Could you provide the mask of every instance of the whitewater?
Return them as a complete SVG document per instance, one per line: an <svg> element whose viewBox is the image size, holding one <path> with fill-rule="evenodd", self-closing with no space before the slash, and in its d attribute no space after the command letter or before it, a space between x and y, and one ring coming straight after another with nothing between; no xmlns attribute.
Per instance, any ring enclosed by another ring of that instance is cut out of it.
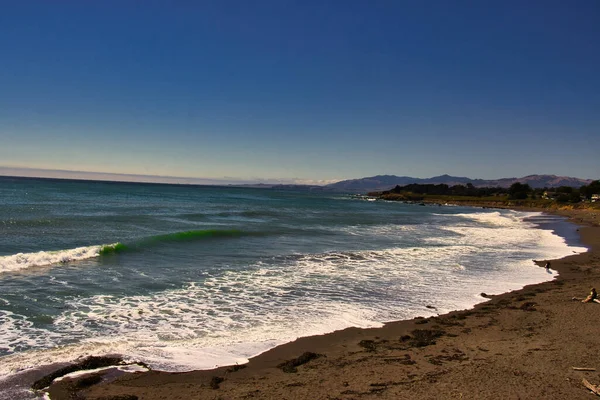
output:
<svg viewBox="0 0 600 400"><path fill-rule="evenodd" d="M457 207L422 206L392 202L372 201L341 194L225 187L203 187L0 178L0 393L26 393L26 387L6 389L13 378L38 367L90 355L120 354L130 361L142 361L155 368L176 372L246 362L250 357L298 337L320 334L350 327L379 327L388 321L431 315L470 307L483 300L480 293L496 294L555 278L555 273L536 266L532 260L552 259L587 250L577 242L576 228L560 218L536 213Z"/></svg>

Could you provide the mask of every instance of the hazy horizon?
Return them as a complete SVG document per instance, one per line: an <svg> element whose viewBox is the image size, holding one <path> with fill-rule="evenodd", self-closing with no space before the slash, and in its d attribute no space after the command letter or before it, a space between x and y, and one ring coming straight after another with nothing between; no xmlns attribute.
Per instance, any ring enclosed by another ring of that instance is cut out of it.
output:
<svg viewBox="0 0 600 400"><path fill-rule="evenodd" d="M151 175L122 174L82 171L56 170L28 168L15 168L0 166L0 176L7 176L31 178L69 179L82 180L89 180L142 183L186 184L193 185L275 185L281 184L302 185L315 185L322 186L333 183L339 182L342 180L330 181L326 182L320 181L312 181L299 179L293 180L270 180L257 178L253 180L245 180L233 178L214 179L210 179L198 177L182 177ZM466 178L474 179L495 180L509 178L521 178L532 175L553 175L555 174L527 174L522 176L517 176L511 177L507 176L492 178L482 178L465 175ZM445 173L424 177L412 177L415 178L430 178L443 175L450 175ZM587 179L595 180L599 177L572 177L570 178ZM381 173L373 176L382 175L400 175L388 173ZM365 178L368 176L359 176L349 179L360 179ZM555 175L558 176L567 177L566 175Z"/></svg>
<svg viewBox="0 0 600 400"><path fill-rule="evenodd" d="M221 179L214 179L198 177L185 177L135 174L117 173L110 173L87 171L59 170L32 168L17 168L0 166L0 176L28 177L35 178L72 179L129 182L163 183L178 184L209 185L272 184L293 184L324 185L338 181L324 182L298 179L294 180L272 179L268 180L258 178L245 180L231 177L225 177Z"/></svg>

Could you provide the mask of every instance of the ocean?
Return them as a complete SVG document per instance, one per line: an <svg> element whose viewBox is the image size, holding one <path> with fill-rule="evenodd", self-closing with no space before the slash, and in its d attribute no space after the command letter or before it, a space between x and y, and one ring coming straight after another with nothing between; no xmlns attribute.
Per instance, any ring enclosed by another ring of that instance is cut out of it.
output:
<svg viewBox="0 0 600 400"><path fill-rule="evenodd" d="M575 227L559 217L530 212L450 206L430 206L380 201L345 194L268 189L51 180L0 177L0 397L27 398L26 387L10 384L15 377L43 365L70 361L86 355L122 354L128 360L142 361L154 368L170 371L184 371L245 362L251 357L297 337L321 334L349 327L377 327L386 322L465 309L485 300L480 293L496 294L555 278L555 273L536 266L532 260L557 258L586 250L579 242Z"/></svg>

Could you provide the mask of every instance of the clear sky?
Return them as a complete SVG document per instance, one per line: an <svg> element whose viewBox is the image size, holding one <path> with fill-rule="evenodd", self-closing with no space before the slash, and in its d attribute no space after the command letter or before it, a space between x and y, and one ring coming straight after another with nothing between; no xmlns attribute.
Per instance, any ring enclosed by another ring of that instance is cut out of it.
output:
<svg viewBox="0 0 600 400"><path fill-rule="evenodd" d="M219 179L320 182L385 174L425 177L444 174L493 179L546 173L596 179L600 177L600 0L403 1L399 0L271 1L0 1L0 166Z"/></svg>

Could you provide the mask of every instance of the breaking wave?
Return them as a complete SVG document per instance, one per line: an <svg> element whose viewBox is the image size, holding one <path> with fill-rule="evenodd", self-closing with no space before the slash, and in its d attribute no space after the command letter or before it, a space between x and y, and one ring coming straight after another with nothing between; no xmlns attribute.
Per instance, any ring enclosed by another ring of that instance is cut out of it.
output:
<svg viewBox="0 0 600 400"><path fill-rule="evenodd" d="M0 273L13 272L22 270L33 267L38 267L47 266L55 264L63 264L75 261L79 261L119 253L126 251L137 250L166 243L192 241L213 238L217 238L238 237L248 233L238 230L223 230L209 229L207 230L194 230L151 236L129 244L125 244L118 242L112 244L96 245L80 247L71 249L52 251L43 251L28 253L22 253L6 256L0 256Z"/></svg>
<svg viewBox="0 0 600 400"><path fill-rule="evenodd" d="M38 267L56 264L61 264L93 258L106 254L118 252L123 250L126 247L120 243L113 243L115 244L88 246L65 250L51 251L42 251L30 253L20 253L8 256L4 256L0 257L0 273L13 272L33 267Z"/></svg>

